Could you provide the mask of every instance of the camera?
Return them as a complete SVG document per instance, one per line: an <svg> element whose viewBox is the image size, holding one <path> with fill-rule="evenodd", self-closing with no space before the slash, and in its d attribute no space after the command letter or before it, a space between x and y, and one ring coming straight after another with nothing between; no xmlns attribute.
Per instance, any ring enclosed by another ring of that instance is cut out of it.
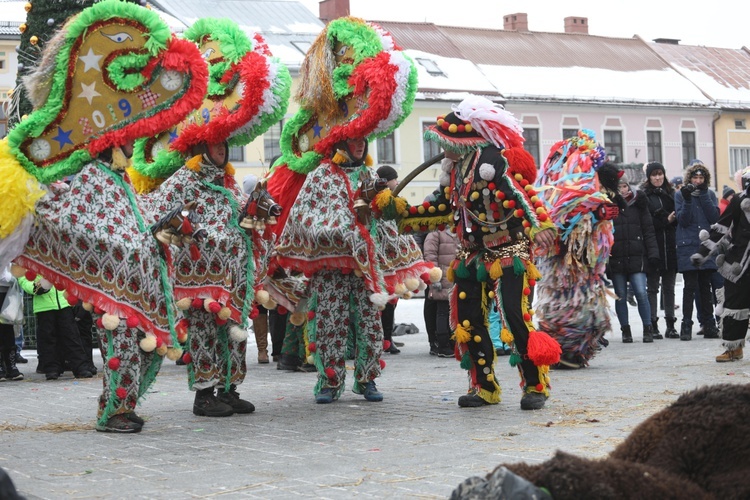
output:
<svg viewBox="0 0 750 500"><path fill-rule="evenodd" d="M690 183L689 183L685 185L684 188L688 193L693 193L691 192L695 191L696 187L694 184Z"/></svg>

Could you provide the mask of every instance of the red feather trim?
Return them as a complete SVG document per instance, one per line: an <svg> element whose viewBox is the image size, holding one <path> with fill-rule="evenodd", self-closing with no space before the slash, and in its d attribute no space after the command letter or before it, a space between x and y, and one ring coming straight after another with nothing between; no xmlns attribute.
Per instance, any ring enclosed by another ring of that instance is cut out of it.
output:
<svg viewBox="0 0 750 500"><path fill-rule="evenodd" d="M559 362L561 353L561 349L560 344L546 333L533 330L529 332L527 348L529 358L536 366L553 365Z"/></svg>

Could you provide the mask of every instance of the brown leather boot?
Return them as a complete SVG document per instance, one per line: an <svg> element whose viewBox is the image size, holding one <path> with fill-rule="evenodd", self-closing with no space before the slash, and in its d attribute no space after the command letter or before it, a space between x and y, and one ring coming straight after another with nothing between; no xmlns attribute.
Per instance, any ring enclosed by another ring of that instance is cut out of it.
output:
<svg viewBox="0 0 750 500"><path fill-rule="evenodd" d="M269 358L267 349L268 347L268 328L267 315L260 315L255 319L253 321L253 328L258 349L258 364L269 364Z"/></svg>
<svg viewBox="0 0 750 500"><path fill-rule="evenodd" d="M716 362L728 362L737 361L743 359L743 349L741 345L732 350L728 349L722 354L716 357Z"/></svg>

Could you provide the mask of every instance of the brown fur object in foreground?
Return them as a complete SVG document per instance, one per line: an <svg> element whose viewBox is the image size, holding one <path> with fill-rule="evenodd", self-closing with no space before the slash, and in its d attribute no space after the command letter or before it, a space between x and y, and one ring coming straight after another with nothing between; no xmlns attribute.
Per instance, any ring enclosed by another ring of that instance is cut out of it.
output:
<svg viewBox="0 0 750 500"><path fill-rule="evenodd" d="M512 498L545 498L547 494L556 500L659 498L664 499L750 499L750 385L723 384L704 387L685 394L674 403L643 421L606 459L592 460L578 457L559 451L548 461L535 465L522 463L499 466L485 478L469 478L452 493L454 499L509 498L508 477L514 475L533 483L525 487L523 495Z"/></svg>

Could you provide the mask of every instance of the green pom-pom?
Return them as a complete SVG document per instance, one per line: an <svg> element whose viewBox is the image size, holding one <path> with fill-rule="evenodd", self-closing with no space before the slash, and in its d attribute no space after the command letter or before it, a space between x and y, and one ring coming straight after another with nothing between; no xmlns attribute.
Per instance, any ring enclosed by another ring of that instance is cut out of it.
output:
<svg viewBox="0 0 750 500"><path fill-rule="evenodd" d="M518 256L514 256L513 261L513 269L516 276L520 276L524 274L526 270L526 269L522 261Z"/></svg>
<svg viewBox="0 0 750 500"><path fill-rule="evenodd" d="M463 354L460 364L460 367L466 370L470 370L472 367L472 361L470 357L469 352L468 351Z"/></svg>
<svg viewBox="0 0 750 500"><path fill-rule="evenodd" d="M484 282L488 281L489 277L489 273L488 273L485 265L480 261L479 260L476 264L477 267L476 278L478 282Z"/></svg>
<svg viewBox="0 0 750 500"><path fill-rule="evenodd" d="M515 367L521 363L521 358L519 354L514 352L509 358L509 363L511 367Z"/></svg>
<svg viewBox="0 0 750 500"><path fill-rule="evenodd" d="M471 276L467 267L464 259L461 259L455 271L456 276L459 278L463 279L467 279Z"/></svg>

